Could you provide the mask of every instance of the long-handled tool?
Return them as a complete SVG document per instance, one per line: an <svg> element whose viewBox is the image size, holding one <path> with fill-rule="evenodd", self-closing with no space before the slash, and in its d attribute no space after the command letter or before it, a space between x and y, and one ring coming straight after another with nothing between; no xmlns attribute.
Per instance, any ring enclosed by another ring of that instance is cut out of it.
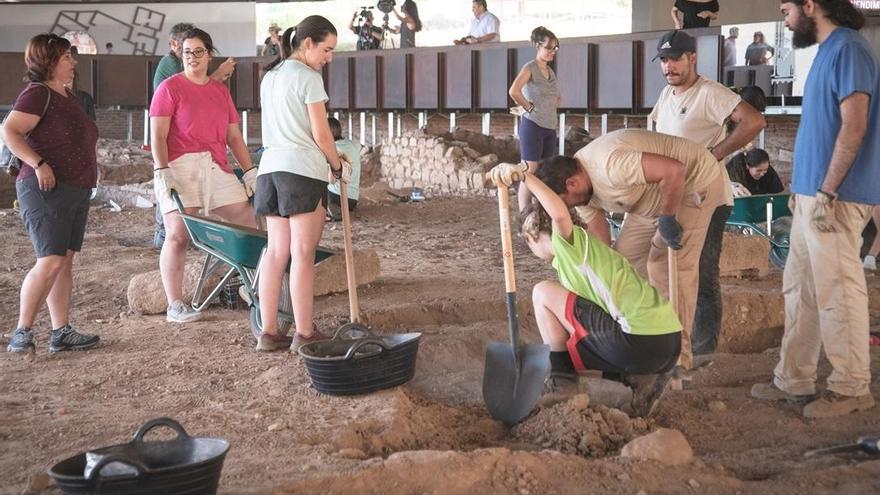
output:
<svg viewBox="0 0 880 495"><path fill-rule="evenodd" d="M347 289L349 298L350 314L350 322L340 327L336 332L336 336L360 337L370 333L367 327L360 323L359 304L355 268L354 264L349 207L348 200L348 183L340 181L340 206L342 214L343 229L344 251L346 267Z"/></svg>
<svg viewBox="0 0 880 495"><path fill-rule="evenodd" d="M875 456L880 456L880 440L876 437L859 437L855 443L841 445L825 448L811 450L804 453L805 458L819 455L858 452L863 452Z"/></svg>
<svg viewBox="0 0 880 495"><path fill-rule="evenodd" d="M523 345L519 343L514 264L509 215L509 193L507 187L501 186L498 190L499 212L500 221L510 343L502 342L489 342L487 347L483 383L483 397L490 415L508 424L515 424L528 416L535 406L543 390L543 384L550 372L549 353L549 346L541 344L527 344Z"/></svg>

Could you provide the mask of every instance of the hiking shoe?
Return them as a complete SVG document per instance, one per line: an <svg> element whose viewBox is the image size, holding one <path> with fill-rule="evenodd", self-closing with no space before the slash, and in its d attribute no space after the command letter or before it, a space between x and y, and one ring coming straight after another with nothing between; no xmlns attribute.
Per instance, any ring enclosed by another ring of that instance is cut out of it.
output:
<svg viewBox="0 0 880 495"><path fill-rule="evenodd" d="M802 403L807 402L815 398L815 394L797 395L786 392L777 387L772 381L768 383L760 383L753 385L750 394L753 398L768 401L779 401L784 400L790 403Z"/></svg>
<svg viewBox="0 0 880 495"><path fill-rule="evenodd" d="M96 335L78 333L70 324L52 331L50 341L49 352L59 352L69 350L83 350L91 348L99 343L100 337Z"/></svg>
<svg viewBox="0 0 880 495"><path fill-rule="evenodd" d="M631 403L631 408L633 416L640 417L649 417L655 410L657 405L665 392L673 376L673 371L655 374L639 374L627 375L625 378L625 383L630 386L633 392Z"/></svg>
<svg viewBox="0 0 880 495"><path fill-rule="evenodd" d="M847 396L839 394L826 389L820 397L806 405L803 410L804 417L809 418L827 418L845 415L859 411L864 411L873 408L875 404L874 398L870 393L859 396Z"/></svg>
<svg viewBox="0 0 880 495"><path fill-rule="evenodd" d="M19 353L22 352L33 352L35 347L33 341L33 332L28 328L18 328L13 333L7 347L7 352Z"/></svg>
<svg viewBox="0 0 880 495"><path fill-rule="evenodd" d="M291 351L298 352L301 347L307 344L323 341L330 340L330 337L325 335L318 331L316 327L315 327L311 336L306 337L297 332L295 334L289 347Z"/></svg>
<svg viewBox="0 0 880 495"><path fill-rule="evenodd" d="M265 352L270 352L279 350L289 348L293 342L294 338L290 336L276 333L271 333L261 332L257 338L256 351Z"/></svg>
<svg viewBox="0 0 880 495"><path fill-rule="evenodd" d="M166 311L166 322L183 323L192 322L200 320L203 316L201 312L196 311L189 306L185 304L180 300L176 300L170 305L168 307Z"/></svg>
<svg viewBox="0 0 880 495"><path fill-rule="evenodd" d="M580 392L579 387L578 375L575 373L555 372L551 372L550 376L545 380L542 395L538 402L540 406L546 408L567 400Z"/></svg>

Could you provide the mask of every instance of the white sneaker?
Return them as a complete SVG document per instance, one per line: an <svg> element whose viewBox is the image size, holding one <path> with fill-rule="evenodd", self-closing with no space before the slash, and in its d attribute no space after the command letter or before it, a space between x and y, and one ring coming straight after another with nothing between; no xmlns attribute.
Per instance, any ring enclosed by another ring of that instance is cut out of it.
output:
<svg viewBox="0 0 880 495"><path fill-rule="evenodd" d="M180 300L176 300L166 309L166 321L177 323L186 323L200 320L202 317L202 313L194 310L189 306L185 304Z"/></svg>
<svg viewBox="0 0 880 495"><path fill-rule="evenodd" d="M863 264L865 269L875 271L877 270L876 263L876 257L874 256L869 255L865 257L864 262Z"/></svg>

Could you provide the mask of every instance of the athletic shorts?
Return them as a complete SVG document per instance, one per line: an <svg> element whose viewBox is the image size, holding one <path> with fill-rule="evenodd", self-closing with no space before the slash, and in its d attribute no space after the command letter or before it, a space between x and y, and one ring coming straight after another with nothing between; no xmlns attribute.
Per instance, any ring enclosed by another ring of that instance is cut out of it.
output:
<svg viewBox="0 0 880 495"><path fill-rule="evenodd" d="M519 142L521 157L522 160L531 161L539 161L545 158L551 157L557 154L557 137L555 129L546 129L536 124L527 118L523 117L520 121L519 130Z"/></svg>
<svg viewBox="0 0 880 495"><path fill-rule="evenodd" d="M176 189L184 208L207 208L211 210L228 205L247 202L248 198L243 185L233 173L225 172L213 159L209 152L186 153L169 163L174 175ZM175 202L169 198L165 191L158 190L158 184L154 184L154 189L160 210L164 214L178 210Z"/></svg>
<svg viewBox="0 0 880 495"><path fill-rule="evenodd" d="M326 209L327 203L327 182L293 173L285 172L274 172L258 176L254 201L254 206L257 213L264 216L274 216L287 217L316 211L319 203Z"/></svg>
<svg viewBox="0 0 880 495"><path fill-rule="evenodd" d="M329 201L332 205L341 206L341 197L335 193L331 191L328 192L329 197ZM348 198L349 211L353 211L357 208L358 200Z"/></svg>
<svg viewBox="0 0 880 495"><path fill-rule="evenodd" d="M91 189L71 186L58 182L52 191L40 191L36 175L16 182L17 197L19 202L21 218L27 230L35 251L37 259L51 255L66 256L69 251L80 252L82 247L90 205Z"/></svg>
<svg viewBox="0 0 880 495"><path fill-rule="evenodd" d="M681 342L680 332L658 335L635 335L624 332L616 321L599 306L570 292L566 302L565 317L575 330L566 345L575 368L579 371L598 370L608 373L633 374L661 373L670 370L676 363L680 352Z"/></svg>

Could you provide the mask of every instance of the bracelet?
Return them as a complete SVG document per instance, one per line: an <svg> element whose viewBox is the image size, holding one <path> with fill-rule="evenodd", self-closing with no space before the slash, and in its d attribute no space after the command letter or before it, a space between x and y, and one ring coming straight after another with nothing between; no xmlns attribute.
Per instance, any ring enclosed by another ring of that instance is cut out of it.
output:
<svg viewBox="0 0 880 495"><path fill-rule="evenodd" d="M41 158L37 164L35 165L34 169L37 169L46 163L46 159L45 158Z"/></svg>

